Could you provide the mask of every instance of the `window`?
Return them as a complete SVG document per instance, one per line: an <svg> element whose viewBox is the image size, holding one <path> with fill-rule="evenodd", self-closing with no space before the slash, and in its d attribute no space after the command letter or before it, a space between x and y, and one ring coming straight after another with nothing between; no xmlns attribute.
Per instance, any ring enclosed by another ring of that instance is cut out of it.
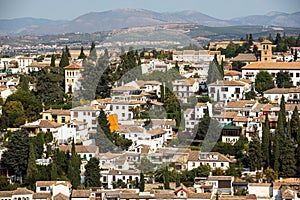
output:
<svg viewBox="0 0 300 200"><path fill-rule="evenodd" d="M84 117L86 114L86 112L83 112Z"/></svg>
<svg viewBox="0 0 300 200"><path fill-rule="evenodd" d="M293 77L293 73L290 73L290 77Z"/></svg>
<svg viewBox="0 0 300 200"><path fill-rule="evenodd" d="M45 187L40 187L40 191L46 191L47 188Z"/></svg>
<svg viewBox="0 0 300 200"><path fill-rule="evenodd" d="M62 123L65 123L65 117L62 117L61 120Z"/></svg>
<svg viewBox="0 0 300 200"><path fill-rule="evenodd" d="M103 176L103 182L106 182L107 181L107 177L105 176Z"/></svg>
<svg viewBox="0 0 300 200"><path fill-rule="evenodd" d="M296 77L300 77L300 73L296 73Z"/></svg>
<svg viewBox="0 0 300 200"><path fill-rule="evenodd" d="M216 167L216 163L213 163L213 167Z"/></svg>
<svg viewBox="0 0 300 200"><path fill-rule="evenodd" d="M122 176L122 179L125 180L125 176Z"/></svg>
<svg viewBox="0 0 300 200"><path fill-rule="evenodd" d="M125 106L122 106L122 109L125 110Z"/></svg>
<svg viewBox="0 0 300 200"><path fill-rule="evenodd" d="M226 94L223 94L223 98L226 99L227 98Z"/></svg>
<svg viewBox="0 0 300 200"><path fill-rule="evenodd" d="M90 112L87 112L88 116L90 116Z"/></svg>
<svg viewBox="0 0 300 200"><path fill-rule="evenodd" d="M92 117L96 117L96 113L94 112L92 112Z"/></svg>
<svg viewBox="0 0 300 200"><path fill-rule="evenodd" d="M96 124L96 120L92 120L92 124L95 125Z"/></svg>
<svg viewBox="0 0 300 200"><path fill-rule="evenodd" d="M116 181L116 177L114 175L112 179L114 180L112 181Z"/></svg>
<svg viewBox="0 0 300 200"><path fill-rule="evenodd" d="M74 117L78 117L78 112L74 112Z"/></svg>
<svg viewBox="0 0 300 200"><path fill-rule="evenodd" d="M215 93L215 88L213 87L211 87L210 91L211 93Z"/></svg>
<svg viewBox="0 0 300 200"><path fill-rule="evenodd" d="M45 119L48 120L48 116L46 116Z"/></svg>
<svg viewBox="0 0 300 200"><path fill-rule="evenodd" d="M125 113L122 113L122 117L125 117Z"/></svg>
<svg viewBox="0 0 300 200"><path fill-rule="evenodd" d="M267 61L267 58L265 58L265 61Z"/></svg>
<svg viewBox="0 0 300 200"><path fill-rule="evenodd" d="M224 163L221 163L221 167L224 167Z"/></svg>
<svg viewBox="0 0 300 200"><path fill-rule="evenodd" d="M116 109L119 109L119 106L116 106Z"/></svg>
<svg viewBox="0 0 300 200"><path fill-rule="evenodd" d="M235 88L235 93L240 93L240 88Z"/></svg>
<svg viewBox="0 0 300 200"><path fill-rule="evenodd" d="M222 87L221 90L223 92L228 92L228 87Z"/></svg>

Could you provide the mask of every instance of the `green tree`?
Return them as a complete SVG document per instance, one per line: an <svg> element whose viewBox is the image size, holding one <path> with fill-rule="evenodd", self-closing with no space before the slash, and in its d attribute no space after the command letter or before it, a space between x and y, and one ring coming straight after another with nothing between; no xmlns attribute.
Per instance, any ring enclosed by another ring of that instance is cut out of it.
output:
<svg viewBox="0 0 300 200"><path fill-rule="evenodd" d="M44 136L44 140L46 144L51 143L53 140L53 136L52 132L48 131L47 131Z"/></svg>
<svg viewBox="0 0 300 200"><path fill-rule="evenodd" d="M251 171L260 170L262 165L262 158L261 145L259 137L257 133L255 131L253 138L252 136L252 140L249 144L249 150L248 154L249 158L249 166Z"/></svg>
<svg viewBox="0 0 300 200"><path fill-rule="evenodd" d="M54 54L52 54L51 57L51 61L50 65L51 67L55 67L56 66L55 63L56 58Z"/></svg>
<svg viewBox="0 0 300 200"><path fill-rule="evenodd" d="M298 137L298 133L300 130L300 122L298 110L297 106L294 107L296 108L294 108L290 123L291 129L291 136L296 142L297 140L299 136Z"/></svg>
<svg viewBox="0 0 300 200"><path fill-rule="evenodd" d="M288 137L283 140L282 141L282 146L279 158L280 165L280 169L279 173L282 177L283 176L291 177L296 175L296 169L297 171L295 156L295 148L292 140Z"/></svg>
<svg viewBox="0 0 300 200"><path fill-rule="evenodd" d="M245 93L245 99L248 100L255 99L256 98L256 94L255 91L251 90L251 91Z"/></svg>
<svg viewBox="0 0 300 200"><path fill-rule="evenodd" d="M24 108L24 113L27 120L27 121L31 122L37 120L39 117L40 119L40 113L42 110L42 104L40 100L31 92L27 89L28 90L19 89L18 91L8 97L6 101L6 104L12 101L16 101L22 104L23 110Z"/></svg>
<svg viewBox="0 0 300 200"><path fill-rule="evenodd" d="M35 189L35 185L38 175L38 171L36 163L36 159L34 149L32 141L30 144L29 151L28 165L25 178L25 184L29 186L29 188L33 190Z"/></svg>
<svg viewBox="0 0 300 200"><path fill-rule="evenodd" d="M144 192L145 186L144 174L141 172L140 175L140 192Z"/></svg>
<svg viewBox="0 0 300 200"><path fill-rule="evenodd" d="M282 70L276 74L276 83L278 88L289 88L293 86L290 75L288 71L282 71Z"/></svg>
<svg viewBox="0 0 300 200"><path fill-rule="evenodd" d="M37 83L36 88L36 95L40 100L42 102L47 106L52 105L60 105L64 103L65 94L64 91L64 87L61 85L64 84L64 75L60 72L58 68L55 68L48 67L44 68L36 74L35 73Z"/></svg>
<svg viewBox="0 0 300 200"><path fill-rule="evenodd" d="M51 166L51 179L52 181L56 181L58 178L58 171L56 163L52 163Z"/></svg>
<svg viewBox="0 0 300 200"><path fill-rule="evenodd" d="M70 51L67 45L65 47L65 51L68 58L71 57Z"/></svg>
<svg viewBox="0 0 300 200"><path fill-rule="evenodd" d="M180 174L178 173L177 172L176 181L175 183L177 188L178 187L181 185L180 177Z"/></svg>
<svg viewBox="0 0 300 200"><path fill-rule="evenodd" d="M216 169L212 170L212 175L215 176L223 176L224 174L224 170L221 168L217 168L219 167L215 168Z"/></svg>
<svg viewBox="0 0 300 200"><path fill-rule="evenodd" d="M271 135L269 125L268 113L265 117L265 123L263 128L262 137L262 141L261 148L263 160L263 165L265 169L270 166L271 150Z"/></svg>
<svg viewBox="0 0 300 200"><path fill-rule="evenodd" d="M178 61L176 60L174 68L175 68L175 70L179 72L179 68Z"/></svg>
<svg viewBox="0 0 300 200"><path fill-rule="evenodd" d="M136 164L136 168L140 170L141 172L146 173L152 172L155 166L154 165L147 157L142 157L140 163L138 163Z"/></svg>
<svg viewBox="0 0 300 200"><path fill-rule="evenodd" d="M269 89L274 88L274 84L272 75L266 71L259 71L256 76L255 81L255 88L258 93L263 94L263 92Z"/></svg>
<svg viewBox="0 0 300 200"><path fill-rule="evenodd" d="M91 46L90 51L89 57L93 60L96 60L97 56L95 42L92 42Z"/></svg>
<svg viewBox="0 0 300 200"><path fill-rule="evenodd" d="M37 158L42 158L44 150L44 132L39 132L35 138L34 142L35 146L36 159Z"/></svg>
<svg viewBox="0 0 300 200"><path fill-rule="evenodd" d="M24 124L26 119L26 118L23 106L21 102L17 101L10 101L7 103L3 106L3 115L8 117L8 123L9 127L19 127L19 126Z"/></svg>
<svg viewBox="0 0 300 200"><path fill-rule="evenodd" d="M20 182L23 183L23 177L26 173L27 168L28 164L29 146L30 140L27 131L22 130L20 131L14 132L14 133L9 141L8 146L7 145L8 150L3 153L1 161L5 169L7 169L10 175L15 175L20 178Z"/></svg>
<svg viewBox="0 0 300 200"><path fill-rule="evenodd" d="M164 180L164 189L170 189L170 179L169 181L170 175L169 169L166 165L163 176Z"/></svg>
<svg viewBox="0 0 300 200"><path fill-rule="evenodd" d="M84 55L84 50L82 45L81 48L80 54L78 58L79 59L85 59L86 57L85 53Z"/></svg>
<svg viewBox="0 0 300 200"><path fill-rule="evenodd" d="M67 66L69 66L70 63L69 62L68 52L67 52L63 50L62 51L62 55L59 65L60 68L62 69Z"/></svg>
<svg viewBox="0 0 300 200"><path fill-rule="evenodd" d="M278 179L278 173L271 168L269 166L268 168L264 170L264 172L266 179L268 183L272 183L274 181Z"/></svg>
<svg viewBox="0 0 300 200"><path fill-rule="evenodd" d="M99 187L101 186L100 177L100 173L99 160L97 158L93 157L88 161L88 162L86 166L85 167L86 171L85 174L86 179L85 180L85 185L87 188L94 187Z"/></svg>
<svg viewBox="0 0 300 200"><path fill-rule="evenodd" d="M69 162L68 167L68 171L67 176L71 183L73 188L76 189L80 184L81 177L80 176L80 169L81 161L80 156L75 153L76 154L72 154L70 159Z"/></svg>

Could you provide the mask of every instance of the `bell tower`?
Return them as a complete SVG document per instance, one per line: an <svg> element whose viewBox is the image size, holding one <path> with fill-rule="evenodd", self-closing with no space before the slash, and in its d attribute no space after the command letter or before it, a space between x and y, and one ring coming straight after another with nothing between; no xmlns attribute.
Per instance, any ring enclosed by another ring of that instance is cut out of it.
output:
<svg viewBox="0 0 300 200"><path fill-rule="evenodd" d="M261 42L261 49L262 47L261 54L261 62L272 62L272 42L271 42L268 40L263 40L265 41Z"/></svg>

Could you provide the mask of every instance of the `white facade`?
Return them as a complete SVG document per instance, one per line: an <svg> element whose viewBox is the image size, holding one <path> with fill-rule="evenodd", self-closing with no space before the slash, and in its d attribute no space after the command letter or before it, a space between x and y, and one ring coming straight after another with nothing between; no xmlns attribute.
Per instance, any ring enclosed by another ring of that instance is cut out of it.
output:
<svg viewBox="0 0 300 200"><path fill-rule="evenodd" d="M74 120L83 122L87 123L87 126L88 130L97 128L98 122L97 117L99 116L100 110L95 108L91 106L78 106L80 107L76 107L70 110L71 116L71 120Z"/></svg>
<svg viewBox="0 0 300 200"><path fill-rule="evenodd" d="M224 170L225 170L230 167L229 166L230 160L223 155L219 153L215 152L205 152L191 151L187 163L187 170L191 170L195 168L197 168L202 165L208 165L212 168L210 169L220 168Z"/></svg>
<svg viewBox="0 0 300 200"><path fill-rule="evenodd" d="M251 194L255 194L258 200L269 199L273 196L272 191L272 189L271 184L267 183L249 183L248 186L248 193Z"/></svg>
<svg viewBox="0 0 300 200"><path fill-rule="evenodd" d="M103 184L107 185L108 189L113 189L113 182L117 182L119 179L126 183L128 188L130 188L134 185L136 181L139 182L140 178L140 172L135 170L128 170L124 171L110 170L109 173L104 173L100 174L102 175L100 179Z"/></svg>
<svg viewBox="0 0 300 200"><path fill-rule="evenodd" d="M191 78L186 78L188 79L184 79L176 80L172 82L173 86L173 91L177 97L183 101L183 102L187 103L187 98L190 97L194 97L196 92L198 92L199 88L199 83L197 79Z"/></svg>
<svg viewBox="0 0 300 200"><path fill-rule="evenodd" d="M252 63L242 68L242 78L248 79L254 82L255 80L256 74L260 71L267 71L275 77L278 72L283 71L288 71L290 74L291 80L294 86L296 86L299 81L300 83L300 63L298 62L277 62L279 63L271 62L265 62L263 63L259 62L255 62L257 63Z"/></svg>
<svg viewBox="0 0 300 200"><path fill-rule="evenodd" d="M250 90L250 85L240 81L217 81L217 82L209 84L208 85L208 93L210 98L215 101L232 101L242 99L244 98L245 91L246 92Z"/></svg>

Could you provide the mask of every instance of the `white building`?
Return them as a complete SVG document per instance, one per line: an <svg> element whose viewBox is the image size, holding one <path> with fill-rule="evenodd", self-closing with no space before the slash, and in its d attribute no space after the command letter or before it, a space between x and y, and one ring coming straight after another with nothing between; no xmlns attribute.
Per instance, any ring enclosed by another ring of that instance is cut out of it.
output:
<svg viewBox="0 0 300 200"><path fill-rule="evenodd" d="M257 63L252 63L242 68L242 77L251 80L251 81L255 81L256 74L260 71L267 71L275 77L278 72L283 71L288 71L290 75L293 84L295 87L299 81L300 83L300 63L298 62L255 62Z"/></svg>
<svg viewBox="0 0 300 200"><path fill-rule="evenodd" d="M92 129L96 129L98 124L97 116L98 118L100 111L100 110L95 108L91 106L86 105L84 106L79 106L71 109L71 120L81 121L82 122L87 123L87 127L89 130Z"/></svg>
<svg viewBox="0 0 300 200"><path fill-rule="evenodd" d="M195 125L196 125L199 123L200 119L202 119L206 112L208 112L209 116L212 116L212 104L208 102L204 103L197 103L194 108L195 109L189 108L184 111L185 127L186 130L190 130L194 129Z"/></svg>
<svg viewBox="0 0 300 200"><path fill-rule="evenodd" d="M75 151L81 158L82 159L88 161L93 157L96 157L99 153L99 147L94 145L87 146L81 145L75 145ZM59 148L60 151L69 152L71 152L72 146L70 145L60 145Z"/></svg>
<svg viewBox="0 0 300 200"><path fill-rule="evenodd" d="M224 170L227 170L225 169L229 168L229 163L231 162L228 158L221 154L217 152L205 152L195 151L191 151L189 154L189 156L187 162L187 170L191 170L198 167L202 165L208 165L212 168L210 169L220 168Z"/></svg>
<svg viewBox="0 0 300 200"><path fill-rule="evenodd" d="M103 185L107 186L108 189L113 189L113 183L115 183L119 180L121 180L126 184L128 188L133 188L133 187L137 181L138 183L140 179L140 171L136 170L111 170L107 173L101 173L101 175L102 175L100 179Z"/></svg>
<svg viewBox="0 0 300 200"><path fill-rule="evenodd" d="M75 91L80 89L80 84L78 80L81 76L81 71L83 68L83 67L77 64L72 64L70 65L65 67L65 93L73 93Z"/></svg>
<svg viewBox="0 0 300 200"><path fill-rule="evenodd" d="M69 199L71 192L71 188L72 186L70 182L68 181L36 181L36 193L50 193L52 197L52 199L58 199L56 198L65 199Z"/></svg>
<svg viewBox="0 0 300 200"><path fill-rule="evenodd" d="M244 94L251 89L249 84L246 83L241 81L237 81L231 80L233 81L229 81L223 80L225 81L219 81L212 83L208 84L208 93L210 98L215 101L232 101L242 99L244 98Z"/></svg>
<svg viewBox="0 0 300 200"><path fill-rule="evenodd" d="M183 102L187 103L188 99L188 97L194 97L196 92L198 92L199 88L199 83L197 79L191 78L186 78L188 79L184 79L176 80L172 82L173 86L173 91L177 97L183 101Z"/></svg>
<svg viewBox="0 0 300 200"><path fill-rule="evenodd" d="M295 87L297 88L273 88L266 91L265 91L263 95L264 97L269 99L271 103L276 103L280 104L282 96L284 96L285 102L288 103L300 103L300 87Z"/></svg>

